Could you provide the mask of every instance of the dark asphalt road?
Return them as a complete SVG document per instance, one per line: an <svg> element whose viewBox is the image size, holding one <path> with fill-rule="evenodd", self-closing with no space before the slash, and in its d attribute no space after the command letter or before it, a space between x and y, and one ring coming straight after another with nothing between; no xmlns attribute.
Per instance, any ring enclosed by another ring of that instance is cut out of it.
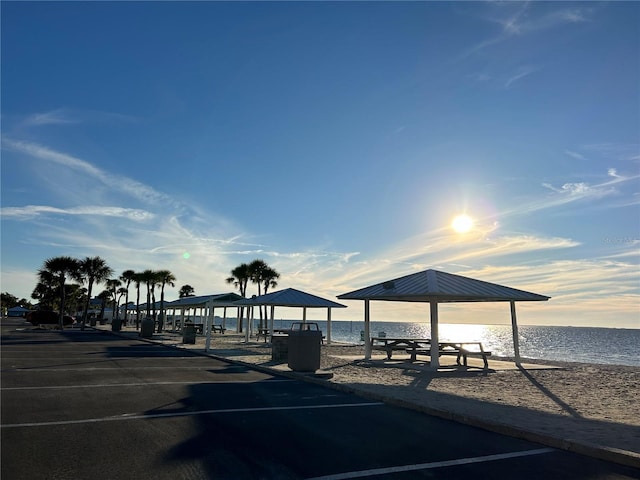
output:
<svg viewBox="0 0 640 480"><path fill-rule="evenodd" d="M640 479L640 470L596 460L390 406L309 383L261 373L248 368L154 344L124 339L104 332L69 330L63 332L26 330L21 320L4 319L2 325L1 428L1 476L3 480L100 479L307 479L311 478L344 479L356 478L395 479Z"/></svg>

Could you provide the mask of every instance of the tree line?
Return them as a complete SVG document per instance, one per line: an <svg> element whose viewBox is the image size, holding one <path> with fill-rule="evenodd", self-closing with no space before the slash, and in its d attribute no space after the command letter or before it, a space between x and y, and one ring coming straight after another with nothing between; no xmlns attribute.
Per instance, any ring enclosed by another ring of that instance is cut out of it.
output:
<svg viewBox="0 0 640 480"><path fill-rule="evenodd" d="M129 289L134 285L136 292L136 328L140 329L140 301L141 287L146 287L146 316L156 319L156 288L160 289L160 310L158 318L158 333L162 331L164 320L164 294L166 286L174 287L176 278L170 270L145 270L141 272L126 269L118 278L112 278L114 271L102 257L88 257L81 259L65 256L46 259L38 272L38 281L30 297L39 302L38 308L42 310L55 310L59 312L60 329L63 327L63 316L65 311L79 311L82 307L81 329L85 328L94 287L103 283L104 289L96 297L101 300L100 318L103 318L105 308L108 303L112 303L117 320L119 316L120 304L124 296L125 305L129 306ZM235 285L241 296L246 297L249 283L257 285L258 295L266 294L270 288L276 287L280 274L261 259L257 259L249 263L243 263L232 269L225 282ZM188 284L180 288L178 297L182 298L195 295L195 290ZM3 293L2 301L3 307L9 308L16 305L7 306L6 301L17 299L8 293ZM266 318L266 306L264 312L260 308L260 319ZM23 299L17 302L23 302L25 307L32 307Z"/></svg>

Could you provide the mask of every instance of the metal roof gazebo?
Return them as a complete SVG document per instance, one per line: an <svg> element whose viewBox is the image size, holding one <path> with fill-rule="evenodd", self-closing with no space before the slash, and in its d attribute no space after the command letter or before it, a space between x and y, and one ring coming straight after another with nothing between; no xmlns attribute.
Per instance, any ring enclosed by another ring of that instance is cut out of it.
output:
<svg viewBox="0 0 640 480"><path fill-rule="evenodd" d="M370 300L409 302L421 302L430 304L431 343L438 345L439 341L438 328L438 303L479 302L509 302L510 306L515 360L517 365L521 364L520 359L517 322L515 305L515 301L548 301L549 297L479 280L435 270L429 269L424 271L380 283L344 294L338 295L339 300L364 300L365 342L365 359L371 359L370 318ZM431 368L435 369L439 368L439 359L437 355L431 358Z"/></svg>
<svg viewBox="0 0 640 480"><path fill-rule="evenodd" d="M276 306L287 307L299 307L303 309L303 322L306 322L306 308L327 308L327 344L331 344L331 308L346 308L346 306L336 302L329 300L298 290L292 288L288 288L282 290L259 296L255 296L251 298L238 301L234 303L239 306L271 306L269 330L273 331L274 311ZM246 332L249 333L248 327Z"/></svg>
<svg viewBox="0 0 640 480"><path fill-rule="evenodd" d="M204 322L206 335L205 350L209 352L211 341L211 325L213 325L215 314L215 308L224 308L224 320L226 320L226 307L237 307L235 302L244 297L235 293L226 293L224 294L216 294L200 296L195 296L183 297L171 302L165 303L165 310L180 311L181 322L184 323L184 311L192 309L195 311L200 310L205 320ZM175 330L175 317L172 323L172 330Z"/></svg>

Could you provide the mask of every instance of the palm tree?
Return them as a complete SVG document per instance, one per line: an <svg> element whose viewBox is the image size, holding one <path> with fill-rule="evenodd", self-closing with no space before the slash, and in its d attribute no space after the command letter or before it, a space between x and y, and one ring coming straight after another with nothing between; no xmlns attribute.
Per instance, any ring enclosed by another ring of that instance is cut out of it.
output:
<svg viewBox="0 0 640 480"><path fill-rule="evenodd" d="M231 276L226 279L226 283L233 284L238 288L241 296L246 298L246 293L247 285L250 279L250 274L249 267L245 262L235 267L231 272ZM239 321L237 323L237 330L240 334L242 331L242 321L244 313L244 307L240 307Z"/></svg>
<svg viewBox="0 0 640 480"><path fill-rule="evenodd" d="M117 298L117 292L118 288L123 284L119 279L110 279L105 282L106 289L110 292L111 297L111 301L112 301L115 314L115 319L119 319L119 313L116 306ZM112 314L112 321L114 318Z"/></svg>
<svg viewBox="0 0 640 480"><path fill-rule="evenodd" d="M257 284L258 288L258 296L262 295L261 289L262 285L262 281L263 273L269 266L264 261L260 259L256 259L251 262L248 266L249 274L250 279L252 283ZM259 306L260 326L261 329L264 328L263 311L262 306Z"/></svg>
<svg viewBox="0 0 640 480"><path fill-rule="evenodd" d="M259 296L267 293L269 288L277 286L276 280L280 277L280 274L261 259L256 259L249 264L250 278L252 282L258 286L258 294ZM263 313L262 306L259 306L260 318L260 328L264 328L263 319L266 323L267 315L267 308L265 304ZM264 286L264 291L261 290Z"/></svg>
<svg viewBox="0 0 640 480"><path fill-rule="evenodd" d="M50 272L43 270L39 271L39 281L36 285L30 297L38 301L40 309L50 309L54 310L57 309L57 290L56 286L57 282L56 277Z"/></svg>
<svg viewBox="0 0 640 480"><path fill-rule="evenodd" d="M150 318L151 316L151 284L155 282L155 273L151 270L146 270L140 273L140 281L146 284L147 290L147 317Z"/></svg>
<svg viewBox="0 0 640 480"><path fill-rule="evenodd" d="M150 285L151 289L152 310L152 314L154 321L157 319L156 301L155 292L155 288L161 284L160 279L158 272L154 270L152 273L152 281Z"/></svg>
<svg viewBox="0 0 640 480"><path fill-rule="evenodd" d="M117 315L116 313L116 318L119 318L119 313L120 301L124 295L125 296L128 292L127 288L121 287L119 289L118 287L116 294L117 294L116 303L116 309ZM126 317L126 313L125 314L125 319ZM125 311L126 312L126 308Z"/></svg>
<svg viewBox="0 0 640 480"><path fill-rule="evenodd" d="M65 285L67 277L76 280L81 281L81 276L79 272L80 264L78 260L74 258L66 256L48 258L44 263L42 269L38 272L41 277L48 278L48 274L52 274L56 279L57 286L59 290L60 294L59 326L63 330L63 319L65 307Z"/></svg>
<svg viewBox="0 0 640 480"><path fill-rule="evenodd" d="M81 325L81 330L84 330L86 322L92 291L94 284L98 284L103 282L109 278L113 274L113 270L108 266L105 260L100 257L87 257L80 262L80 270L83 280L87 282L87 297L84 308Z"/></svg>
<svg viewBox="0 0 640 480"><path fill-rule="evenodd" d="M263 294L266 295L268 292L269 288L274 288L278 286L277 279L281 276L276 270L271 267L268 267L262 271L262 276L261 280L264 288ZM264 306L265 312L265 321L267 317L267 305Z"/></svg>
<svg viewBox="0 0 640 480"><path fill-rule="evenodd" d="M134 281L135 273L133 270L126 270L121 274L120 279L124 284L126 289L125 304L125 311L124 324L126 325L128 321L128 317L129 293L129 288L132 281Z"/></svg>
<svg viewBox="0 0 640 480"><path fill-rule="evenodd" d="M165 285L170 285L168 286L174 287L176 278L169 270L160 270L156 272L161 284L160 316L157 333L161 333L162 331L164 320L164 293Z"/></svg>
<svg viewBox="0 0 640 480"><path fill-rule="evenodd" d="M79 310L85 308L83 307L87 297L87 289L80 284L65 284L65 291L66 289L65 295L67 306L67 310L71 315L75 316Z"/></svg>
<svg viewBox="0 0 640 480"><path fill-rule="evenodd" d="M111 292L108 290L104 290L96 297L101 300L101 308L99 316L101 322L104 317L104 315L106 303L111 297Z"/></svg>
<svg viewBox="0 0 640 480"><path fill-rule="evenodd" d="M134 273L132 281L135 283L137 295L136 298L136 329L139 330L140 326L140 286L143 281L142 273Z"/></svg>
<svg viewBox="0 0 640 480"><path fill-rule="evenodd" d="M179 291L179 298L183 298L193 296L195 296L195 291L193 287L187 284L187 285L182 286Z"/></svg>

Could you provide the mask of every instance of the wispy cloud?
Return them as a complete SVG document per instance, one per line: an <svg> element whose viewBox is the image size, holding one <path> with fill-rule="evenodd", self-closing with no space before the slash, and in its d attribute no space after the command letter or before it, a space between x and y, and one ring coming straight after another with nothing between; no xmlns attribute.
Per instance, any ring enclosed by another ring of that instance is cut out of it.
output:
<svg viewBox="0 0 640 480"><path fill-rule="evenodd" d="M509 2L498 4L494 3L486 4L487 10L480 19L494 23L500 26L500 31L495 36L481 41L469 48L456 59L461 60L488 48L508 41L513 38L526 35L569 24L576 24L590 21L595 9L588 7L558 8L550 7L550 3L541 3L545 7L540 7L536 2Z"/></svg>
<svg viewBox="0 0 640 480"><path fill-rule="evenodd" d="M42 113L38 113L31 115L24 120L23 125L26 126L61 125L78 123L78 120L70 117L62 110L54 110L54 111Z"/></svg>
<svg viewBox="0 0 640 480"><path fill-rule="evenodd" d="M55 163L73 170L78 171L107 186L115 191L119 191L148 204L153 204L170 202L175 204L174 199L157 191L151 187L129 178L110 174L86 161L65 153L59 152L38 144L34 143L13 140L3 136L2 141L2 148L19 152L37 159Z"/></svg>
<svg viewBox="0 0 640 480"><path fill-rule="evenodd" d="M138 121L134 117L127 115L117 113L94 110L83 110L64 108L59 108L54 110L46 112L41 112L29 115L20 122L20 127L39 127L53 125L71 125L83 123L122 122L130 123Z"/></svg>
<svg viewBox="0 0 640 480"><path fill-rule="evenodd" d="M622 179L623 177L619 175L618 176L617 169L613 168L609 168L608 171L608 175L613 178Z"/></svg>
<svg viewBox="0 0 640 480"><path fill-rule="evenodd" d="M585 156L577 152L569 150L565 150L564 153L569 156L578 160L584 161L586 158Z"/></svg>
<svg viewBox="0 0 640 480"><path fill-rule="evenodd" d="M535 72L537 69L531 66L523 66L518 68L516 72L506 80L505 84L505 88L509 88L514 83L519 80Z"/></svg>
<svg viewBox="0 0 640 480"><path fill-rule="evenodd" d="M619 175L615 169L609 169L607 173L609 180L596 184L592 184L585 182L568 182L556 187L552 184L547 182L542 184L543 187L551 191L552 193L541 198L528 202L522 204L517 207L505 210L500 213L500 217L515 215L553 208L579 201L597 200L618 193L616 185L631 181L640 178L640 175L627 176Z"/></svg>
<svg viewBox="0 0 640 480"><path fill-rule="evenodd" d="M0 217L27 220L42 215L50 214L61 215L77 215L100 216L126 218L130 220L141 221L150 219L156 216L152 213L144 210L118 207L94 206L84 206L64 209L50 206L34 205L20 207L4 207L0 209Z"/></svg>
<svg viewBox="0 0 640 480"><path fill-rule="evenodd" d="M572 197L585 197L591 195L601 195L606 193L590 186L586 183L582 182L577 183L567 183L558 188L548 183L543 183L542 185L547 188L555 192Z"/></svg>

